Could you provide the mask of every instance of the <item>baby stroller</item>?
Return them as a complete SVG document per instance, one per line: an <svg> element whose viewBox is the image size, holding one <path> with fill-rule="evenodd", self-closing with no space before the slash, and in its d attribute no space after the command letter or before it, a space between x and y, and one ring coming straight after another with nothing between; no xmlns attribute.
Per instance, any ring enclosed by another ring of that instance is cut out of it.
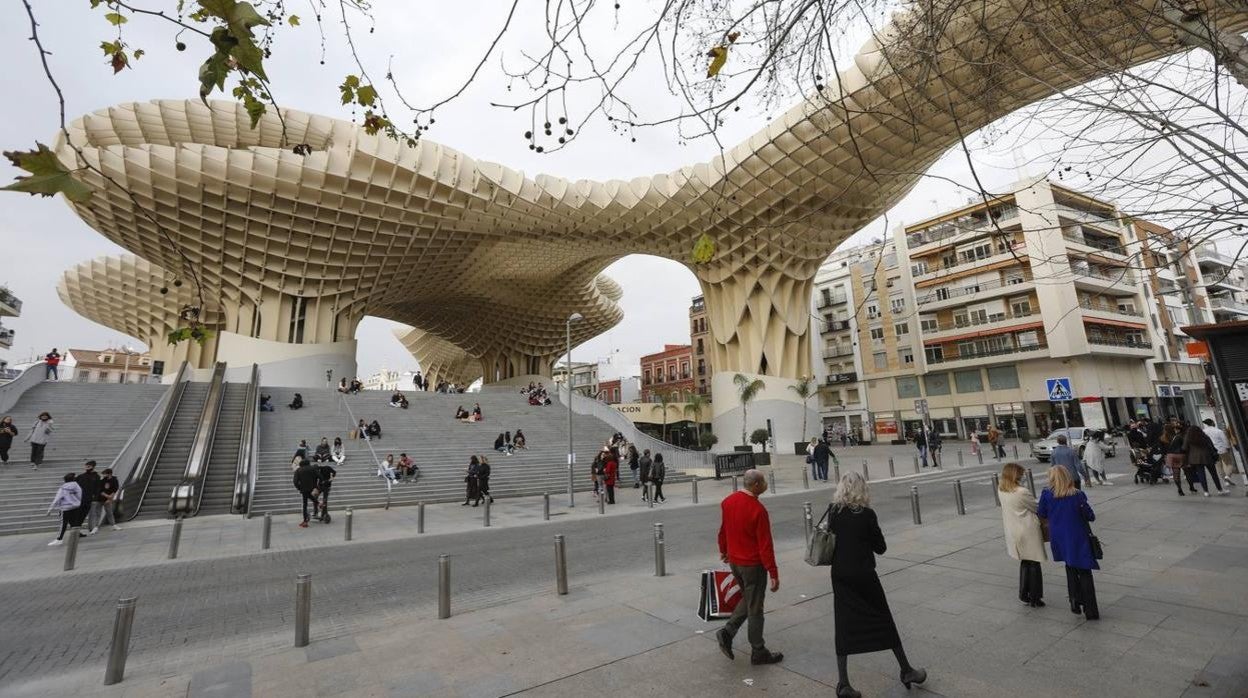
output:
<svg viewBox="0 0 1248 698"><path fill-rule="evenodd" d="M1132 464L1136 469L1133 481L1137 484L1147 483L1153 485L1160 481L1167 481L1164 472L1164 455L1159 449L1133 448L1130 451L1130 459Z"/></svg>

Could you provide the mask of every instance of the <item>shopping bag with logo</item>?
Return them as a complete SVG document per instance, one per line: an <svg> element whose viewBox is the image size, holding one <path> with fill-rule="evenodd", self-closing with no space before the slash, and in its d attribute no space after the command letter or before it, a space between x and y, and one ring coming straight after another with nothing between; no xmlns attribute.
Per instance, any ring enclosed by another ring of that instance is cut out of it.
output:
<svg viewBox="0 0 1248 698"><path fill-rule="evenodd" d="M704 570L702 574L701 597L699 608L699 617L706 621L728 618L741 600L741 590L730 570Z"/></svg>

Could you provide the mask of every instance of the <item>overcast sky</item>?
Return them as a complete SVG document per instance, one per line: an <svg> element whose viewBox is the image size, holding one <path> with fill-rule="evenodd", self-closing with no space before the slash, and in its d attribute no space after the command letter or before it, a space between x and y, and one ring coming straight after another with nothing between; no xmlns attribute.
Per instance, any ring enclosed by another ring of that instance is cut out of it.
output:
<svg viewBox="0 0 1248 698"><path fill-rule="evenodd" d="M136 340L82 318L61 304L54 289L63 270L79 262L123 251L87 226L62 201L3 192L0 196L0 284L8 285L24 303L22 317L4 322L17 333L13 348L0 354L12 363L57 347L142 346ZM673 129L640 131L635 143L597 122L586 128L572 147L546 156L531 153L522 137L529 116L488 106L490 101L507 99L508 91L495 61L490 63L478 84L437 115L437 124L426 136L483 160L502 162L530 174L545 173L572 178L625 178L672 170L714 156L715 144L707 140L685 143ZM186 52L176 52L168 26L139 18L125 25L127 42L148 54L116 77L105 63L98 44L112 32L100 14L89 11L87 2L35 1L51 66L66 96L68 118L129 100L196 99L198 65L206 55L204 44L190 40ZM502 17L501 2L462 0L452 3L376 2L377 29L359 42L361 54L379 78L393 53L395 74L407 96L417 102L446 94L467 74ZM623 287L623 323L574 350L574 360L612 360L603 369L604 377L636 373L637 358L670 343L688 343L687 302L700 292L694 275L679 262L637 255L621 259L605 271ZM5 68L0 74L0 146L5 150L28 150L37 141L51 144L57 129L57 106L52 89L43 76L22 4L11 1L0 6L0 36ZM325 66L320 64L319 34L306 18L299 31L285 31L268 68L282 106L349 119L353 114L339 103L336 87L346 70L345 58L331 25ZM865 242L900 223L915 221L966 201L968 195L949 182L968 180L964 154L956 153L940 161L904 202L847 243ZM384 366L404 370L414 368L416 363L391 334L392 322L370 317L359 326L359 371L364 377ZM725 145L733 144L765 125L771 113L746 107L722 130ZM1003 187L1020 177L1011 164L1002 165L1001 155L984 153L980 175L990 187ZM633 88L636 105L663 108L665 96ZM5 161L0 166L0 181L9 182L18 172ZM605 40L619 33L610 25L591 27ZM645 3L628 3L621 13L641 13L649 10Z"/></svg>

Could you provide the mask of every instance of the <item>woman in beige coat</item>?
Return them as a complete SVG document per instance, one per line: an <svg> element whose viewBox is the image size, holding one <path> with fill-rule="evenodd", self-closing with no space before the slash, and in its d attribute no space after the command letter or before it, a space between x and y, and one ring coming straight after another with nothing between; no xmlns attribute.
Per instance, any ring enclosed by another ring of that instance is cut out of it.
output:
<svg viewBox="0 0 1248 698"><path fill-rule="evenodd" d="M1037 500L1021 482L1024 476L1024 469L1016 463L1007 463L1000 474L999 494L1004 525L1004 536L1008 552L1011 557L1020 561L1020 578L1019 595L1020 601L1033 607L1043 607L1043 582L1040 562L1046 560L1041 522L1036 514Z"/></svg>

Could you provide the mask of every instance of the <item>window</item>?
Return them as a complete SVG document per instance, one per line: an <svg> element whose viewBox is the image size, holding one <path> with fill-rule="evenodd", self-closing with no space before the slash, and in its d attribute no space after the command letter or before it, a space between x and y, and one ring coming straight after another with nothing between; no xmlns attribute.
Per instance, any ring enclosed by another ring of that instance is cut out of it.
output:
<svg viewBox="0 0 1248 698"><path fill-rule="evenodd" d="M875 369L880 370L887 370L888 367L887 362L887 354L883 352L878 352L873 354L873 364Z"/></svg>
<svg viewBox="0 0 1248 698"><path fill-rule="evenodd" d="M950 391L949 374L945 373L936 373L924 375L924 387L927 395L932 396L949 395Z"/></svg>
<svg viewBox="0 0 1248 698"><path fill-rule="evenodd" d="M873 303L866 306L866 310L868 319L875 319L879 317L880 313L878 305Z"/></svg>
<svg viewBox="0 0 1248 698"><path fill-rule="evenodd" d="M909 327L908 323L898 323L894 325L894 331L895 335L900 336L904 336L909 334Z"/></svg>
<svg viewBox="0 0 1248 698"><path fill-rule="evenodd" d="M860 401L859 392L858 388L853 388L849 389L848 388L846 401L850 404L855 404Z"/></svg>
<svg viewBox="0 0 1248 698"><path fill-rule="evenodd" d="M925 358L928 363L939 363L943 361L943 347L939 345L934 346L925 347Z"/></svg>
<svg viewBox="0 0 1248 698"><path fill-rule="evenodd" d="M920 316L920 327L922 332L933 332L938 331L938 321L936 316L932 315Z"/></svg>
<svg viewBox="0 0 1248 698"><path fill-rule="evenodd" d="M1120 313L1135 315L1136 311L1133 302L1128 301L1126 302L1119 302L1117 306Z"/></svg>
<svg viewBox="0 0 1248 698"><path fill-rule="evenodd" d="M681 366L682 370L682 377L687 379L687 378L691 377L690 370L690 366L689 362L682 362Z"/></svg>
<svg viewBox="0 0 1248 698"><path fill-rule="evenodd" d="M119 383L123 383L123 384L127 382L127 375L124 371L119 373Z"/></svg>
<svg viewBox="0 0 1248 698"><path fill-rule="evenodd" d="M1031 302L1029 298L1016 298L1009 301L1010 309L1013 317L1022 317L1030 315L1032 311Z"/></svg>
<svg viewBox="0 0 1248 698"><path fill-rule="evenodd" d="M89 382L90 378L90 371L84 370L76 372L76 382Z"/></svg>
<svg viewBox="0 0 1248 698"><path fill-rule="evenodd" d="M960 371L954 372L955 384L958 393L966 393L979 392L983 390L983 386L981 373L979 369L974 370Z"/></svg>
<svg viewBox="0 0 1248 698"><path fill-rule="evenodd" d="M912 264L911 270L913 276L919 276L927 273L928 269L926 261L919 261Z"/></svg>
<svg viewBox="0 0 1248 698"><path fill-rule="evenodd" d="M647 385L651 383L651 371L648 369L644 370L643 383Z"/></svg>
<svg viewBox="0 0 1248 698"><path fill-rule="evenodd" d="M100 371L98 375L98 382L103 383L109 382L110 378L110 373L107 371Z"/></svg>
<svg viewBox="0 0 1248 698"><path fill-rule="evenodd" d="M1026 279L1022 270L1010 270L1005 273L1005 285L1015 285L1023 283Z"/></svg>
<svg viewBox="0 0 1248 698"><path fill-rule="evenodd" d="M903 314L906 308L905 297L895 298L890 300L890 308L893 314Z"/></svg>
<svg viewBox="0 0 1248 698"><path fill-rule="evenodd" d="M109 364L113 363L113 356L107 354L101 356L102 363Z"/></svg>
<svg viewBox="0 0 1248 698"><path fill-rule="evenodd" d="M662 368L658 368L655 373L655 383L664 383L664 373Z"/></svg>
<svg viewBox="0 0 1248 698"><path fill-rule="evenodd" d="M999 366L987 368L989 390L1016 389L1019 387L1017 372L1015 366Z"/></svg>
<svg viewBox="0 0 1248 698"><path fill-rule="evenodd" d="M1016 335L1017 345L1021 348L1030 348L1039 347L1040 344L1038 332L1034 331L1020 332Z"/></svg>
<svg viewBox="0 0 1248 698"><path fill-rule="evenodd" d="M900 376L895 379L897 394L898 398L917 398L921 397L918 378L914 376Z"/></svg>
<svg viewBox="0 0 1248 698"><path fill-rule="evenodd" d="M883 341L884 337L884 330L878 327L876 328L871 328L869 332L870 332L870 336L873 341Z"/></svg>
<svg viewBox="0 0 1248 698"><path fill-rule="evenodd" d="M935 296L937 300L946 300L950 297L950 292L948 288L943 287L935 289Z"/></svg>
<svg viewBox="0 0 1248 698"><path fill-rule="evenodd" d="M906 347L899 349L898 353L899 363L903 366L912 366L914 362L914 356L912 347Z"/></svg>

